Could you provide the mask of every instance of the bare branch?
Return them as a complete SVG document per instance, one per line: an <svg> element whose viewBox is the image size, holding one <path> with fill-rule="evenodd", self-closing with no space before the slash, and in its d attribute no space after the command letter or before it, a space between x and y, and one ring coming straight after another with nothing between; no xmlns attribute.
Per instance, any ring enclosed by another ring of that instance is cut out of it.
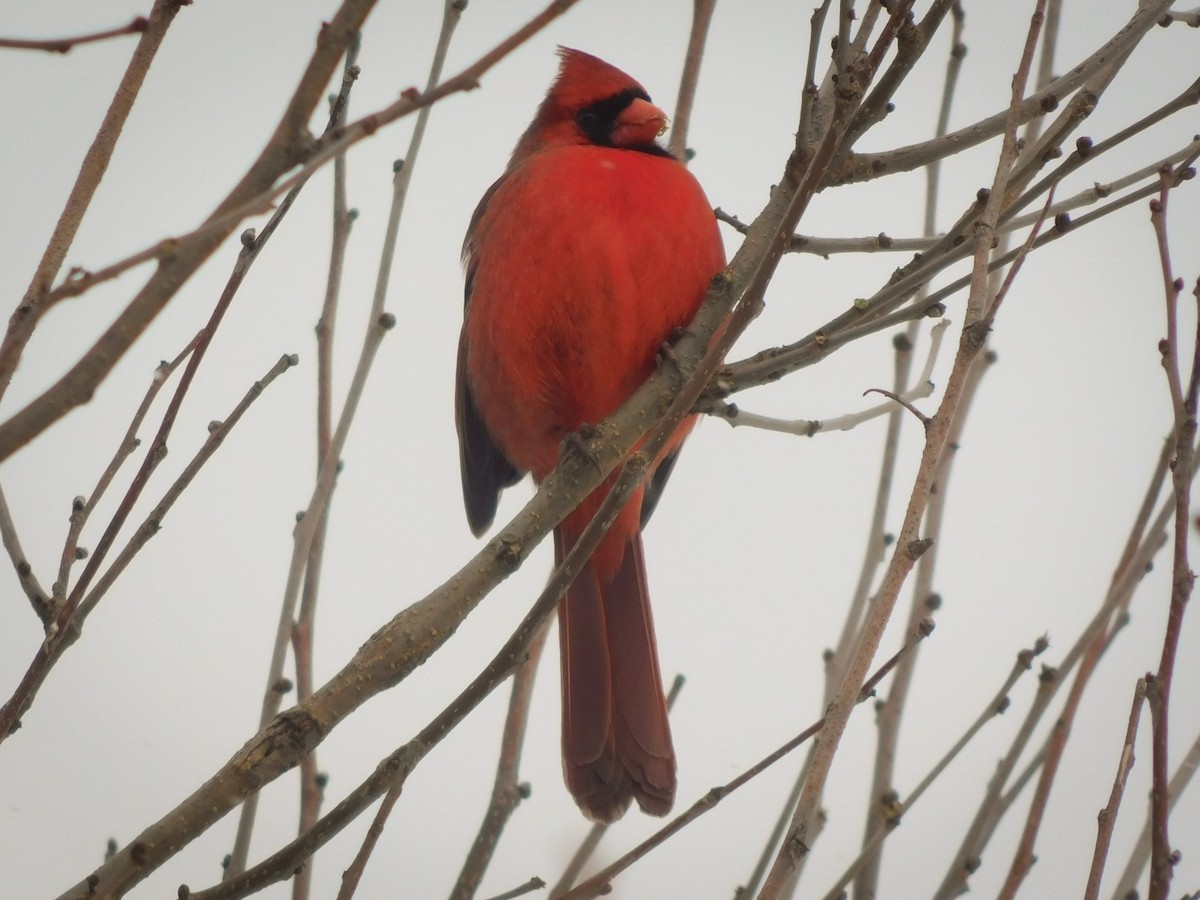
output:
<svg viewBox="0 0 1200 900"><path fill-rule="evenodd" d="M0 37L0 48L36 50L65 54L76 46L105 40L114 37L146 32L149 27L149 21L146 17L138 16L125 25L102 31L70 37L51 39L25 39Z"/></svg>
<svg viewBox="0 0 1200 900"><path fill-rule="evenodd" d="M450 895L451 900L471 900L478 889L506 824L521 801L529 795L529 785L519 783L519 765L527 725L533 685L549 628L548 622L530 643L525 660L513 675L513 686L503 732L499 762L490 801L482 823Z"/></svg>
<svg viewBox="0 0 1200 900"><path fill-rule="evenodd" d="M891 151L850 156L841 171L832 175L830 183L838 184L868 180L885 175L912 170L980 143L1003 133L1008 116L1007 109L950 134ZM1076 90L1096 73L1124 60L1129 52L1156 23L1171 4L1171 0L1156 0L1140 6L1125 26L1111 39L1079 65L1041 90L1024 99L1016 111L1019 124L1052 111L1057 107L1060 98Z"/></svg>
<svg viewBox="0 0 1200 900"><path fill-rule="evenodd" d="M491 900L514 900L516 898L543 888L547 885L541 878L534 876L524 884L488 899Z"/></svg>
<svg viewBox="0 0 1200 900"><path fill-rule="evenodd" d="M317 343L317 364L316 441L318 474L332 447L333 433L333 342L344 260L355 215L348 207L346 196L346 161L344 155L333 162L333 214L330 259L323 305L316 329ZM298 614L292 636L292 645L295 662L297 699L302 702L310 697L315 686L313 667L315 618L329 517L328 507L322 515L309 552ZM302 832L316 824L324 797L324 778L319 773L315 751L300 762L300 811L298 832ZM337 128L344 124L348 111L351 90L359 75L357 59L362 40L358 36L349 43L343 65L343 78L339 93L331 99L330 128ZM293 881L292 900L307 900L311 892L313 865L311 861L297 872Z"/></svg>
<svg viewBox="0 0 1200 900"><path fill-rule="evenodd" d="M879 404L864 410L828 419L801 419L787 420L747 412L734 404L720 402L707 412L734 427L744 426L807 437L819 434L849 431L870 420L893 413L896 401L905 406L913 401L931 396L933 392L932 371L937 359L945 332L951 322L943 317L930 332L930 346L923 371L910 388L897 395L889 391L892 402Z"/></svg>
<svg viewBox="0 0 1200 900"><path fill-rule="evenodd" d="M712 17L717 0L693 0L693 15L686 56L667 149L678 159L685 162L688 157L687 139L705 46Z"/></svg>
<svg viewBox="0 0 1200 900"><path fill-rule="evenodd" d="M1149 857L1151 848L1151 817L1148 815L1140 836L1130 855L1120 881L1111 895L1112 900L1124 900L1133 891ZM1173 807L1200 767L1200 735L1198 735L1173 773L1168 787L1170 807Z"/></svg>
<svg viewBox="0 0 1200 900"><path fill-rule="evenodd" d="M246 216L265 210L273 199L308 179L317 169L381 127L451 94L476 87L481 76L510 52L573 5L578 0L553 0L541 13L470 66L425 94L409 92L387 108L350 124L327 141L305 142L306 122L352 34L357 32L375 0L344 0L338 12L323 28L313 56L271 140L247 173L202 226L180 238L160 242L94 275L75 278L58 290L46 294L46 303L72 296L135 265L157 258L158 268L139 293L87 353L58 382L0 425L0 460L5 459L74 408L88 401L119 359L183 284ZM281 175L303 159L304 164L297 174L278 182Z"/></svg>
<svg viewBox="0 0 1200 900"><path fill-rule="evenodd" d="M1098 833L1087 885L1085 889L1084 900L1097 900L1103 873L1108 854L1115 822L1127 779L1134 762L1134 750L1141 710L1146 697L1147 684L1144 678L1138 679L1117 772L1108 803L1098 816Z"/></svg>
<svg viewBox="0 0 1200 900"><path fill-rule="evenodd" d="M1178 337L1177 308L1184 281L1173 277L1166 219L1168 198L1173 184L1170 171L1163 171L1160 197L1151 203L1151 220L1158 243L1166 309L1167 338L1159 344L1174 414L1175 459L1171 468L1174 508L1172 587L1166 628L1156 678L1146 686L1152 721L1152 816L1149 900L1166 900L1178 852L1171 847L1169 832L1169 752L1168 735L1172 686L1185 609L1193 591L1195 576L1189 561L1188 530L1191 525L1191 482L1194 463L1198 399L1200 395L1200 323L1192 342L1190 372L1185 390L1180 370L1182 348ZM1200 306L1200 281L1193 294Z"/></svg>
<svg viewBox="0 0 1200 900"><path fill-rule="evenodd" d="M715 807L730 794L811 738L821 733L826 721L823 717L734 779L719 787L712 788L688 809L676 817L640 844L598 873L555 900L584 900L607 893L614 878L689 823ZM863 684L875 685L893 667L898 658L912 650L927 634L919 631L910 635L901 651ZM871 696L868 691L860 698L859 703Z"/></svg>
<svg viewBox="0 0 1200 900"><path fill-rule="evenodd" d="M903 802L893 793L887 804L887 814L884 820L868 837L859 856L848 868L825 896L825 900L836 900L855 877L874 855L887 837L900 825L903 814L909 811L926 791L974 738L985 724L1006 711L1010 703L1009 694L1022 675L1032 668L1033 660L1049 646L1044 639L1039 639L1032 648L1019 652L1013 666L997 694L991 699L976 719L950 749L918 784Z"/></svg>
<svg viewBox="0 0 1200 900"><path fill-rule="evenodd" d="M22 587L34 610L45 627L53 620L54 605L50 596L40 585L26 557L2 487L0 487L0 536Z"/></svg>
<svg viewBox="0 0 1200 900"><path fill-rule="evenodd" d="M183 3L178 0L156 0L145 28L98 131L81 164L79 173L20 304L10 318L7 331L0 347L0 398L7 389L25 346L49 304L43 298L59 272L93 196L103 177L125 123L166 32Z"/></svg>

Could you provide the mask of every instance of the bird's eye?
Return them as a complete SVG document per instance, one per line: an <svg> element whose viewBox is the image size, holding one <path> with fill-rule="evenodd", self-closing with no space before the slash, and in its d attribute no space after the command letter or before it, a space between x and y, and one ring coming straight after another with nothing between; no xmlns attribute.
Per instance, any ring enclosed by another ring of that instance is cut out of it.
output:
<svg viewBox="0 0 1200 900"><path fill-rule="evenodd" d="M576 119L577 123L582 130L586 132L590 132L595 129L599 122L599 117L596 112L588 110L584 110L577 115Z"/></svg>

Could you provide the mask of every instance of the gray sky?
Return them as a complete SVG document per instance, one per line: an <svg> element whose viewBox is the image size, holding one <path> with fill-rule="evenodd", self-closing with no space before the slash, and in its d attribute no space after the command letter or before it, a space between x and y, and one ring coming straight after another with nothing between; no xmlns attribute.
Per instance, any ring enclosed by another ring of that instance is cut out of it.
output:
<svg viewBox="0 0 1200 900"><path fill-rule="evenodd" d="M312 490L316 322L328 258L330 176L315 177L244 285L190 394L150 496L155 499L247 389L285 351L302 357L256 404L97 611L0 754L0 868L8 897L54 896L99 864L109 835L125 842L176 805L253 734L298 511ZM1054 666L1100 602L1170 422L1156 345L1164 330L1161 280L1144 202L1032 257L1001 313L991 342L1000 359L987 375L957 458L935 586L945 602L922 653L897 765L901 792L913 787L997 690L1018 651L1046 633ZM673 107L691 3L584 2L485 76L482 87L436 107L413 180L387 305L399 321L379 355L349 445L334 505L316 642L318 683L333 675L378 626L449 576L477 550L461 509L452 409L453 370L461 307L460 240L477 199L499 172L554 73L556 43L585 49L631 72L665 108ZM884 427L880 419L851 432L803 439L704 422L692 438L645 540L664 672L689 677L673 716L683 808L805 727L821 712L822 650L835 642L859 570ZM157 59L67 263L94 269L199 223L265 143L334 2L233 3L205 0L182 10ZM714 204L748 221L760 210L792 144L811 5L760 0L719 3L692 127L693 168ZM20 297L134 44L128 37L58 55L0 52L8 127L0 148L6 309ZM86 405L0 467L0 478L35 572L52 582L73 496L89 493L161 359L175 356L205 320L238 251L230 240L178 295ZM1136 677L1157 667L1169 590L1169 558L1160 556L1135 598L1132 617L1090 685L1049 806L1026 896L1077 896L1086 880L1098 811L1107 801ZM497 692L412 775L358 896L441 896L449 890L487 802L507 687ZM486 600L433 661L341 725L318 750L330 807L453 698L510 632L543 584L551 555L544 549ZM759 778L616 882L614 897L727 897L747 878L801 759L797 754ZM501 892L537 874L552 882L587 828L560 782L555 644L539 677L521 773L534 789L509 825L480 896ZM885 855L885 896L926 896L938 882L990 774L1034 696L1035 672L1014 690L1011 712L992 724L904 820ZM802 336L879 287L907 255L787 258L734 358ZM344 393L369 307L395 159L407 152L408 119L350 153L350 201L357 209L339 323L337 393ZM829 418L875 404L862 391L891 385L891 337L882 333L774 385L736 398L744 409L785 417ZM442 4L380 4L365 33L351 115L379 108L426 78ZM6 418L60 377L146 280L145 267L63 305L43 320L0 410ZM820 896L855 855L870 778L874 725L866 705L855 713L824 799L830 819L806 871L801 896ZM1196 76L1196 31L1178 25L1150 33L1082 132L1102 139L1173 96ZM967 55L951 124L956 128L1004 107L1031 5L968 3ZM800 229L824 236L919 234L924 180L917 174L820 194ZM0 34L49 37L116 25L145 10L144 4L0 1ZM932 132L948 36L942 35L889 118L859 148L884 149L924 139ZM152 876L135 896L165 896L214 883L237 822L231 815ZM1081 173L1058 196L1112 179L1183 146L1200 125L1192 108ZM11 572L0 576L0 693L9 696L42 633ZM465 13L446 66L457 72L541 7L536 1L474 2ZM1067 3L1056 69L1064 72L1114 33L1135 5ZM1200 731L1196 611L1185 624L1171 720L1174 762ZM994 142L945 165L939 225L948 224L993 177ZM296 778L287 776L264 792L252 862L289 840L295 828ZM1111 885L1143 820L1150 756L1147 713L1109 867ZM1200 804L1193 789L1176 807L1171 831L1183 854L1172 893L1200 886ZM1192 283L1200 205L1190 184L1170 200L1176 270ZM331 897L368 824L358 822L317 857L315 897ZM985 897L1005 874L1027 800L1003 824L971 885ZM921 444L908 423L888 529L897 529ZM612 859L660 823L633 813L606 839L599 856ZM114 490L81 543L93 546L120 493ZM900 645L907 593L883 649ZM501 521L530 496L521 486L501 506ZM933 381L942 386L952 354L945 350ZM961 295L947 315L961 322Z"/></svg>

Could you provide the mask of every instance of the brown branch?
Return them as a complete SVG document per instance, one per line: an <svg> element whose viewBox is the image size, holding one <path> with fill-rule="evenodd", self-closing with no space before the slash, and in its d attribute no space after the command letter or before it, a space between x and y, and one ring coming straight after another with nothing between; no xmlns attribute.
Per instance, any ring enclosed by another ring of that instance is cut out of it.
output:
<svg viewBox="0 0 1200 900"><path fill-rule="evenodd" d="M1126 898L1134 890L1140 875L1150 855L1152 818L1148 816L1138 840L1131 852L1120 881L1111 896L1115 898ZM1200 768L1200 735L1198 735L1178 765L1170 781L1168 789L1172 808L1187 787L1192 778Z"/></svg>
<svg viewBox="0 0 1200 900"><path fill-rule="evenodd" d="M534 876L522 885L487 899L490 900L512 900L537 890L543 889L546 885L541 878Z"/></svg>
<svg viewBox="0 0 1200 900"><path fill-rule="evenodd" d="M712 809L732 793L811 738L822 732L826 719L822 717L807 728L726 784L711 789L687 810L677 816L645 840L601 871L555 900L583 900L610 892L612 879L693 821ZM899 652L864 682L864 690L857 702L862 702L870 698L874 687L894 666L899 659L917 646L931 631L917 630L909 635L908 639Z"/></svg>
<svg viewBox="0 0 1200 900"><path fill-rule="evenodd" d="M1145 678L1138 680L1130 713L1117 771L1108 803L1099 813L1096 843L1083 900L1098 900L1100 886L1118 811L1127 779L1134 762L1135 741L1142 707L1146 697L1147 683Z"/></svg>
<svg viewBox="0 0 1200 900"><path fill-rule="evenodd" d="M884 841L901 823L902 818L987 723L1007 710L1010 703L1009 693L1023 674L1031 669L1034 659L1047 649L1048 643L1042 638L1036 641L1033 648L1023 650L1017 654L1013 667L999 690L950 750L937 762L902 803L893 788L884 800L882 796L875 801L886 808L886 814L876 827L866 838L860 855L847 869L825 896L825 900L836 900L855 877L866 868ZM901 663L904 668L914 655L907 655ZM894 679L891 693L895 693Z"/></svg>
<svg viewBox="0 0 1200 900"><path fill-rule="evenodd" d="M0 711L0 743L7 735L12 725L30 706L39 688L62 653L79 638L83 617L76 614L115 539L146 487L152 474L167 453L167 442L185 397L213 339L247 274L307 182L303 180L295 185L276 209L258 236L252 228L243 232L241 252L208 321L190 347L186 366L144 460L76 583L49 627L47 639L39 648L14 694ZM98 596L88 602L88 610L94 608ZM277 695L272 686L268 692Z"/></svg>
<svg viewBox="0 0 1200 900"><path fill-rule="evenodd" d="M25 554L3 489L0 486L0 537L27 598L44 626L48 626L53 619L54 605L52 598L41 586Z"/></svg>
<svg viewBox="0 0 1200 900"><path fill-rule="evenodd" d="M151 65L170 25L183 3L179 0L156 0L141 36L97 133L83 159L79 173L22 300L11 316L0 350L0 398L5 393L18 364L24 348L49 304L43 299L60 270L88 207L106 171L117 141Z"/></svg>
<svg viewBox="0 0 1200 900"><path fill-rule="evenodd" d="M883 582L862 629L857 650L827 712L827 722L793 816L791 837L783 844L759 896L763 900L780 897L802 859L807 855L817 806L837 750L854 707L853 702L880 642L903 584L916 561L928 548L928 543L919 538L919 529L951 425L958 412L964 386L975 358L983 348L985 335L977 329L984 313L987 263L1007 176L1016 154L1015 126L1018 110L1040 25L1039 11L1035 11L1013 87L1005 138L996 167L996 176L985 208L975 227L975 264L960 344L943 400L926 434L925 446L900 533Z"/></svg>
<svg viewBox="0 0 1200 900"><path fill-rule="evenodd" d="M1174 412L1174 462L1171 468L1174 505L1172 584L1167 622L1157 674L1147 689L1152 725L1152 846L1148 900L1166 900L1178 852L1171 848L1169 832L1169 749L1168 738L1171 695L1175 665L1185 609L1192 593L1195 577L1190 565L1188 550L1188 530L1191 524L1190 488L1197 428L1197 409L1200 392L1200 322L1191 349L1191 371L1185 391L1179 370L1181 348L1178 337L1177 310L1184 280L1173 277L1166 219L1168 198L1173 182L1168 171L1163 171L1160 197L1151 203L1151 220L1158 244L1166 307L1167 338L1159 344ZM1199 281L1193 294L1200 305L1200 285Z"/></svg>
<svg viewBox="0 0 1200 900"><path fill-rule="evenodd" d="M882 863L882 831L891 829L895 811L891 803L885 803L884 798L896 796L895 767L901 721L914 677L918 654L913 652L902 662L891 684L891 689L877 712L878 742L864 838L861 874L856 878L855 891L860 896L876 895ZM939 608L941 599L933 590L933 580L953 464L957 457L969 410L973 408L979 385L995 359L994 354L986 353L973 364L963 393L962 414L955 422L947 441L948 451L940 463L924 523L926 537L934 543L917 563L909 612L909 628ZM1044 643L1037 643L1023 671L1031 665L1032 659L1046 648ZM914 795L906 801L906 806L915 801Z"/></svg>
<svg viewBox="0 0 1200 900"><path fill-rule="evenodd" d="M513 687L503 731L500 756L490 801L482 823L450 895L451 900L471 900L475 895L493 855L503 830L521 800L529 796L529 785L519 783L519 765L527 726L533 687L549 627L547 622L530 643L525 660L513 675Z"/></svg>
<svg viewBox="0 0 1200 900"><path fill-rule="evenodd" d="M333 162L332 237L325 294L317 329L317 363L316 444L318 473L331 452L333 436L332 385L333 381L333 341L345 256L354 217L348 207L346 192L346 160L343 155ZM297 700L301 702L311 697L315 684L313 669L315 618L329 517L327 507L321 517L308 554L298 614L292 636L292 646L295 663ZM320 773L315 752L306 755L300 764L300 808L298 834L316 824L324 798L325 777ZM362 35L356 35L347 46L341 88L332 101L328 128L336 128L344 124L348 111L351 90L359 75L357 60ZM296 873L292 887L292 900L307 900L311 893L313 866L311 861Z"/></svg>
<svg viewBox="0 0 1200 900"><path fill-rule="evenodd" d="M150 26L150 22L146 17L138 16L123 26L87 34L63 38L41 39L25 39L0 37L0 48L34 50L65 54L76 46L105 40L114 37L146 32ZM176 5L186 5L180 1Z"/></svg>
<svg viewBox="0 0 1200 900"><path fill-rule="evenodd" d="M917 169L936 159L945 158L1005 132L1008 113L1006 109L964 128L941 137L885 152L854 155L847 159L839 172L831 173L830 184L852 183ZM1154 0L1152 4L1141 5L1125 26L1099 49L1065 75L1023 100L1016 110L1019 125L1054 110L1060 98L1076 90L1099 71L1125 59L1130 51L1161 18L1172 0Z"/></svg>
<svg viewBox="0 0 1200 900"><path fill-rule="evenodd" d="M480 77L508 54L579 0L552 0L544 10L462 72L423 94L410 90L389 107L353 122L327 139L307 141L306 123L346 46L376 0L345 0L332 20L324 25L313 56L272 138L248 172L203 225L182 238L165 240L95 274L75 278L46 296L47 304L76 294L139 263L157 258L158 267L147 283L84 357L53 385L0 426L0 461L8 457L77 406L88 401L101 381L187 279L245 216L265 210L274 198L308 179L317 169L383 126L452 94L477 87ZM304 164L297 174L276 183L281 175L303 160Z"/></svg>
<svg viewBox="0 0 1200 900"><path fill-rule="evenodd" d="M693 14L687 50L667 149L678 159L686 162L688 158L687 139L703 56L716 0L693 0Z"/></svg>

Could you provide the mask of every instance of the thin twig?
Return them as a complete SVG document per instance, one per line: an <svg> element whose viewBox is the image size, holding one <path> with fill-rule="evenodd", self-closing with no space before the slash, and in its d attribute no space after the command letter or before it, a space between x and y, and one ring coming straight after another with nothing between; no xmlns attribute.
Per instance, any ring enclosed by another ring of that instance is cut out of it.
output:
<svg viewBox="0 0 1200 900"><path fill-rule="evenodd" d="M974 738L985 724L1006 711L1010 703L1009 694L1021 676L1032 668L1033 661L1049 646L1044 639L1038 639L1033 648L1019 651L1013 666L1001 687L976 719L950 749L932 768L902 803L893 791L886 802L887 814L876 828L867 836L859 856L847 869L825 896L825 900L836 900L850 883L877 853L883 842L898 826L904 813L908 812L924 793ZM883 797L875 800L883 806Z"/></svg>
<svg viewBox="0 0 1200 900"><path fill-rule="evenodd" d="M81 164L79 173L20 304L10 318L7 331L0 346L0 398L4 395L19 362L22 352L48 305L42 298L57 277L88 207L105 173L118 139L150 67L169 27L183 3L178 0L155 0L145 28L102 122Z"/></svg>
<svg viewBox="0 0 1200 900"><path fill-rule="evenodd" d="M1040 15L1035 11L1013 86L1005 137L996 168L996 174L986 206L975 226L975 264L960 344L942 402L926 434L925 446L899 537L880 589L863 628L858 648L827 712L827 721L802 793L793 815L791 836L783 844L759 896L763 900L779 898L809 848L816 809L837 750L854 707L853 702L878 647L900 591L912 567L929 545L917 536L952 422L956 416L965 384L975 357L983 349L985 334L977 330L984 313L987 263L1007 175L1016 154L1015 130L1019 107L1040 25Z"/></svg>
<svg viewBox="0 0 1200 900"><path fill-rule="evenodd" d="M325 295L316 330L317 348L316 450L318 474L331 449L333 433L333 342L344 261L354 215L348 207L346 192L346 160L343 155L334 161L331 248ZM327 506L316 529L305 568L305 577L292 638L296 677L296 697L301 702L311 697L315 682L313 670L315 618L329 517ZM315 751L304 757L300 765L300 808L298 832L302 833L317 822L324 797L324 777L320 774ZM341 89L331 100L329 128L339 127L345 122L349 107L350 93L359 75L357 61L362 36L357 36L347 45ZM292 900L309 900L314 868L310 861L297 872L292 885Z"/></svg>
<svg viewBox="0 0 1200 900"><path fill-rule="evenodd" d="M1037 693L1007 751L1001 759L987 785L984 796L971 823L965 832L959 848L938 890L934 895L935 900L948 900L959 895L963 891L969 877L980 865L980 854L998 823L1004 808L1004 788L1029 742L1034 730L1054 696L1061 677L1058 671L1045 665L1039 677Z"/></svg>
<svg viewBox="0 0 1200 900"><path fill-rule="evenodd" d="M163 361L156 367L147 391L115 453L90 494L83 502L74 504L69 527L60 558L59 572L55 585L56 605L64 601L69 585L70 568L78 558L78 539L89 518L124 462L130 457L140 444L137 433L154 400L172 373L195 349L202 336L199 332L172 361Z"/></svg>
<svg viewBox="0 0 1200 900"><path fill-rule="evenodd" d="M43 625L47 626L54 619L54 604L51 597L41 586L25 554L3 489L0 486L0 536L23 590Z"/></svg>
<svg viewBox="0 0 1200 900"><path fill-rule="evenodd" d="M904 405L933 394L932 371L937 359L945 332L951 323L949 319L942 318L931 330L929 350L923 370L909 388L898 394L890 393L893 402L882 403L857 412L826 419L784 419L747 412L735 404L721 402L708 412L733 427L748 427L812 438L816 434L848 431L876 418L894 413L896 401ZM905 380L908 373L902 373Z"/></svg>
<svg viewBox="0 0 1200 900"><path fill-rule="evenodd" d="M1148 815L1138 840L1131 852L1121 878L1111 896L1112 900L1126 900L1134 889L1150 855L1152 817ZM1172 776L1168 788L1171 808L1176 803L1200 767L1200 734L1198 734L1181 761Z"/></svg>
<svg viewBox="0 0 1200 900"><path fill-rule="evenodd" d="M1158 244L1166 308L1167 338L1159 344L1173 408L1175 457L1171 471L1174 505L1172 584L1166 629L1156 677L1147 689L1152 725L1152 844L1148 900L1165 900L1179 853L1171 848L1169 830L1169 751L1168 738L1171 694L1184 613L1196 579L1189 562L1188 531L1191 525L1191 475L1194 463L1194 445L1197 429L1197 409L1200 392L1200 322L1191 349L1191 369L1185 390L1180 371L1182 348L1178 339L1177 308L1184 281L1173 277L1166 217L1169 194L1173 184L1170 171L1163 171L1160 197L1151 203L1151 220ZM1200 306L1200 281L1193 294Z"/></svg>
<svg viewBox="0 0 1200 900"><path fill-rule="evenodd" d="M254 383L228 416L211 429L204 443L146 517L82 603L78 611L81 620L86 618L141 549L160 530L167 513L203 467L221 446L239 420L262 393L277 377L298 363L296 355L284 354L263 377Z"/></svg>
<svg viewBox="0 0 1200 900"><path fill-rule="evenodd" d="M1142 707L1146 697L1147 683L1144 677L1137 682L1117 771L1108 803L1099 813L1096 844L1083 900L1098 900L1099 891L1118 811L1127 779L1134 762L1135 741Z"/></svg>
<svg viewBox="0 0 1200 900"><path fill-rule="evenodd" d="M540 877L533 876L524 884L498 895L488 898L488 900L514 900L516 898L543 888L547 885Z"/></svg>
<svg viewBox="0 0 1200 900"><path fill-rule="evenodd" d="M821 38L831 0L822 0L821 4L813 10L810 20L809 41L801 100L801 107L798 134L800 140L804 146L815 144L816 137L824 130L823 125L814 124L814 115L816 103L820 95L816 79L816 67L821 45Z"/></svg>
<svg viewBox="0 0 1200 900"><path fill-rule="evenodd" d="M821 718L728 783L711 789L691 806L638 845L598 873L561 896L558 900L583 900L607 893L614 877L618 875L692 821L714 808L732 793L811 738L822 732L826 719ZM900 654L909 652L927 636L925 632L918 631L911 635ZM865 683L876 684L896 662L892 659ZM869 698L868 692L862 696L859 702Z"/></svg>
<svg viewBox="0 0 1200 900"><path fill-rule="evenodd" d="M544 10L457 75L424 94L409 91L389 107L351 123L331 138L308 143L305 125L352 33L357 32L375 0L344 0L340 9L322 28L322 37L276 132L253 166L203 225L181 238L164 240L97 273L78 276L43 296L47 304L72 296L135 265L155 259L159 265L149 281L79 362L54 384L0 426L0 460L5 459L94 394L97 386L177 291L246 216L268 209L274 198L308 179L317 169L381 128L450 94L477 87L479 78L509 53L571 7L577 0L553 0ZM306 161L293 176L277 180L302 159Z"/></svg>
<svg viewBox="0 0 1200 900"><path fill-rule="evenodd" d="M668 148L677 159L686 163L688 156L687 139L703 56L716 0L693 0L693 15L686 55L668 144Z"/></svg>
<svg viewBox="0 0 1200 900"><path fill-rule="evenodd" d="M27 39L0 37L0 48L15 49L38 50L64 54L76 46L106 40L113 37L146 32L149 27L149 21L146 17L138 16L125 25L101 31L71 37L46 39Z"/></svg>
<svg viewBox="0 0 1200 900"><path fill-rule="evenodd" d="M525 660L513 675L513 685L501 741L500 757L489 804L476 837L466 857L455 885L450 894L451 900L471 900L477 891L497 846L503 829L521 801L529 796L530 787L519 782L519 766L528 720L533 687L549 627L548 622L530 643Z"/></svg>

